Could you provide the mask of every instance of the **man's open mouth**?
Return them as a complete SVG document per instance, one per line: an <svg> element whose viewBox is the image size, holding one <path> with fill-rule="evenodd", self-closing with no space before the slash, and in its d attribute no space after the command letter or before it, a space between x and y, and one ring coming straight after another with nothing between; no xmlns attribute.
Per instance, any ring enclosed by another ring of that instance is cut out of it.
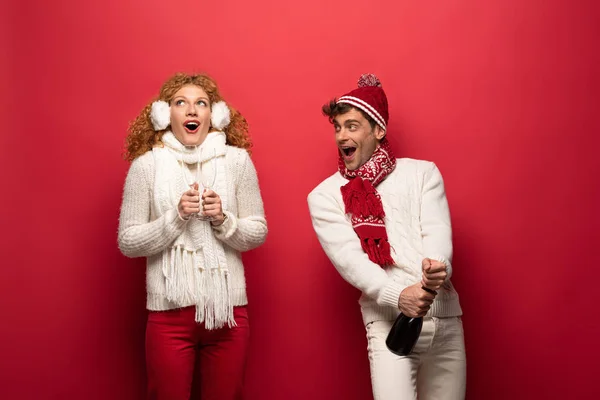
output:
<svg viewBox="0 0 600 400"><path fill-rule="evenodd" d="M355 153L356 149L356 147L342 147L341 150L344 156L346 157L350 157Z"/></svg>

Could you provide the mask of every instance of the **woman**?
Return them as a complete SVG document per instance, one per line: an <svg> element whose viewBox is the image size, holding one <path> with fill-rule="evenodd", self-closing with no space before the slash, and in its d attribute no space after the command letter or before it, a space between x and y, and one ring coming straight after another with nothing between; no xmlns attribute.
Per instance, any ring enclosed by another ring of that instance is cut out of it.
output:
<svg viewBox="0 0 600 400"><path fill-rule="evenodd" d="M127 141L127 158L132 162L126 179L120 217L118 240L120 250L128 257L147 257L146 277L148 318L146 333L146 358L148 378L148 399L188 400L192 392L194 399L241 399L248 338L247 300L241 252L256 248L265 241L267 227L255 169L248 153L251 146L246 120L222 100L215 82L205 75L177 74L164 83L158 100L147 106L130 126Z"/></svg>

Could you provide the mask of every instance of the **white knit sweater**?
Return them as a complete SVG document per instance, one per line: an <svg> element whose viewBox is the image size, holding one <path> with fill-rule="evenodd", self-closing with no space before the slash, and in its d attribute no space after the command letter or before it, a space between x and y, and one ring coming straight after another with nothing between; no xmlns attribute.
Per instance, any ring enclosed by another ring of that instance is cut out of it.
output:
<svg viewBox="0 0 600 400"><path fill-rule="evenodd" d="M313 225L319 240L328 257L345 280L363 292L359 301L365 325L374 321L395 319L399 313L398 304L400 293L407 287L420 281L422 277L421 264L424 257L447 263L448 279L440 290L427 316L445 317L458 316L462 314L457 293L450 282L452 249L450 216L441 174L434 163L410 159L398 159L396 169L376 188L381 197L385 214L385 223L395 265L384 269L372 262L364 251L345 211L340 188L348 182L338 171L318 185L307 197Z"/></svg>
<svg viewBox="0 0 600 400"><path fill-rule="evenodd" d="M193 305L191 304L176 304L167 300L165 290L165 278L162 271L162 253L186 228L187 222L179 218L176 204L162 216L158 217L154 214L152 205L155 168L153 153L149 151L132 162L125 183L119 225L118 242L121 252L128 257L147 257L146 281L147 293L147 309L152 310L167 310ZM224 211L228 218L221 226L213 227L214 236L223 243L230 279L231 298L234 306L247 304L246 286L241 252L256 248L264 242L267 234L267 226L255 168L247 152L237 147L227 146L227 151L225 156L227 180L228 209Z"/></svg>

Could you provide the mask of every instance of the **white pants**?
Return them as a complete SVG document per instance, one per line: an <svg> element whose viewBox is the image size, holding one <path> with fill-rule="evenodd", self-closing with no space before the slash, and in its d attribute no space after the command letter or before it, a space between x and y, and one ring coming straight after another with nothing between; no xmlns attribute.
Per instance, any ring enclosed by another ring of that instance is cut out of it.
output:
<svg viewBox="0 0 600 400"><path fill-rule="evenodd" d="M370 362L372 386L375 400L417 400L454 400L461 400L465 398L466 380L466 362L462 322L459 317L441 318L424 318L422 331L413 351L409 356L398 356L389 351L384 343L394 321L377 321L367 325L368 353Z"/></svg>

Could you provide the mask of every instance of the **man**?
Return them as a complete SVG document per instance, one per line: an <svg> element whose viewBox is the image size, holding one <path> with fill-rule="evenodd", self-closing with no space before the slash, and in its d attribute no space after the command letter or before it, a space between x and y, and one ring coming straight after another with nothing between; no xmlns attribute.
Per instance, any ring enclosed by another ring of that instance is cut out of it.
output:
<svg viewBox="0 0 600 400"><path fill-rule="evenodd" d="M328 257L345 280L362 291L360 305L367 333L372 385L375 400L413 399L426 400L435 399L452 400L465 398L466 364L460 306L458 296L450 281L452 248L450 217L441 174L434 163L410 159L395 159L387 138L388 110L387 99L379 81L373 74L360 76L357 89L323 106L323 112L334 126L339 154L338 171L318 185L307 197L313 226L320 242ZM387 349L385 341L393 322L400 312L409 317L424 317L421 335L409 356L397 356ZM423 288L438 292L433 294Z"/></svg>

